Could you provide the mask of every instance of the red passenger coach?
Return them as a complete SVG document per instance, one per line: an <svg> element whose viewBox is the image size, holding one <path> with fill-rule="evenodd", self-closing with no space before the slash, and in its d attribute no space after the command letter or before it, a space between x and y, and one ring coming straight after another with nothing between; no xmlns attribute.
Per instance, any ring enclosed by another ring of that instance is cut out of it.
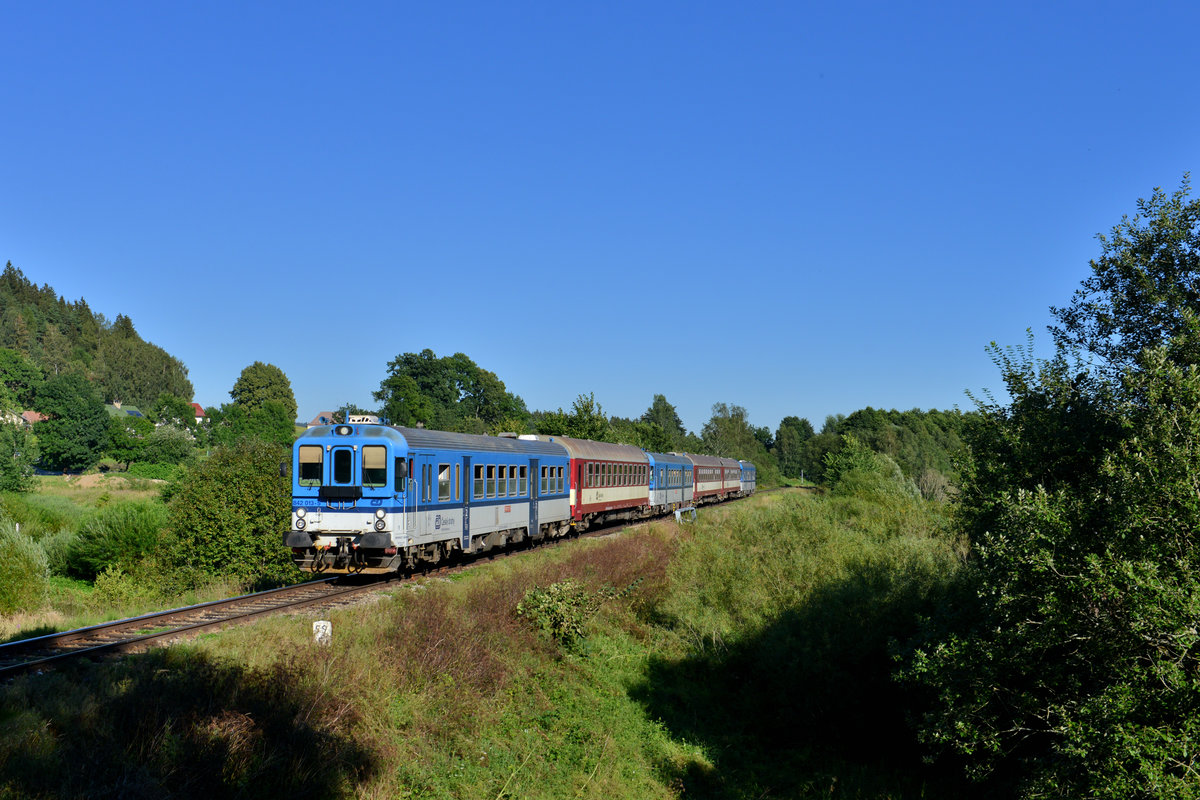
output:
<svg viewBox="0 0 1200 800"><path fill-rule="evenodd" d="M578 530L585 530L591 526L612 521L641 519L649 515L649 459L643 450L632 446L590 441L558 436L537 436L539 440L558 443L567 450L570 458L570 501L572 518Z"/></svg>
<svg viewBox="0 0 1200 800"><path fill-rule="evenodd" d="M688 454L688 458L694 463L694 502L698 505L723 500L732 495L740 494L740 463L733 459L710 456Z"/></svg>
<svg viewBox="0 0 1200 800"><path fill-rule="evenodd" d="M723 487L722 498L741 495L741 466L739 460L728 458L720 458L721 463Z"/></svg>

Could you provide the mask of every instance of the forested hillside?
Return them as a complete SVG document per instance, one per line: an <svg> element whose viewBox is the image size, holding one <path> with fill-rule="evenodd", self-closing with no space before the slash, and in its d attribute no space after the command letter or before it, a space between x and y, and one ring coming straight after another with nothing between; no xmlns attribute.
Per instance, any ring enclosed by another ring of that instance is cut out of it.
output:
<svg viewBox="0 0 1200 800"><path fill-rule="evenodd" d="M194 393L184 364L157 346L142 339L129 317L119 314L111 321L88 306L86 300L68 301L47 284L38 287L9 261L0 277L0 346L20 353L40 369L46 378L69 373L83 374L98 388L105 402L118 402L139 406L148 406L164 393L190 401Z"/></svg>

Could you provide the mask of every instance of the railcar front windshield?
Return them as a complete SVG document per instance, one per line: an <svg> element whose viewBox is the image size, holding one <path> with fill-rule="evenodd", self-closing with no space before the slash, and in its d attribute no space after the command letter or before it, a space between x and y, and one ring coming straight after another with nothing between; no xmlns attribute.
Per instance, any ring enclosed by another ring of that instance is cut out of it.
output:
<svg viewBox="0 0 1200 800"><path fill-rule="evenodd" d="M323 477L323 459L324 449L318 445L304 445L299 448L299 471L298 482L300 486L321 486Z"/></svg>
<svg viewBox="0 0 1200 800"><path fill-rule="evenodd" d="M387 451L385 447L376 445L369 445L362 448L363 459L362 476L363 487L370 487L375 488L387 486Z"/></svg>

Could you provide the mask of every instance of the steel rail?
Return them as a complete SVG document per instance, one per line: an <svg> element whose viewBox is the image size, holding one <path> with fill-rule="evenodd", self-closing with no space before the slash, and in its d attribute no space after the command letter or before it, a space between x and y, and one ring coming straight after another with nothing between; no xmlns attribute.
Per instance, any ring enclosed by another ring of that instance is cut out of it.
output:
<svg viewBox="0 0 1200 800"><path fill-rule="evenodd" d="M15 641L0 645L0 680L34 669L55 666L69 659L137 649L159 641L165 641L208 629L215 630L264 615L326 603L335 604L347 596L376 589L384 580L353 586L329 587L342 575L271 590L148 614L74 630ZM166 626L166 629L142 633L137 632ZM130 630L136 635L121 636ZM4 663L14 658L19 659L14 663Z"/></svg>

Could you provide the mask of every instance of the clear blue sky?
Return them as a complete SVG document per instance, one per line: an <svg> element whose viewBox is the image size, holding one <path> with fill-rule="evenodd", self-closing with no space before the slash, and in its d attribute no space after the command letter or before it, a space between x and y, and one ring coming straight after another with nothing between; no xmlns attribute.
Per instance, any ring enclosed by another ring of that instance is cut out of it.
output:
<svg viewBox="0 0 1200 800"><path fill-rule="evenodd" d="M1048 356L1048 306L1065 304L1099 251L1097 240L1157 186L1173 190L1200 162L1200 6L1194 3L664 3L600 3L5 3L0 9L0 259L111 318L128 314L142 336L185 362L200 404L222 404L242 368L258 359L288 374L304 419L349 401L369 407L390 360L404 351L465 352L536 409L569 408L577 394L592 392L609 415L638 416L662 392L697 433L717 401L745 406L753 423L775 428L784 415L807 416L819 429L826 415L862 408L970 408L965 389L1000 388L985 345L1022 343L1029 327Z"/></svg>

